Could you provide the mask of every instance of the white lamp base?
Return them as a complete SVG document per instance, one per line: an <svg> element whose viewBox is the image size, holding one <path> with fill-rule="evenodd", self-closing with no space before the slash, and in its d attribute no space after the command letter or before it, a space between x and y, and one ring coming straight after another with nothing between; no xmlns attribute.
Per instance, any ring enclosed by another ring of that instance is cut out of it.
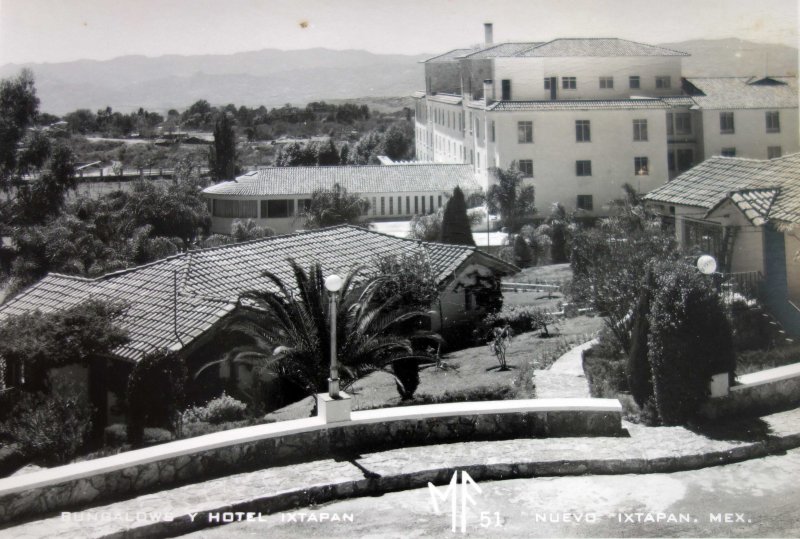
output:
<svg viewBox="0 0 800 539"><path fill-rule="evenodd" d="M322 417L326 423L333 423L347 421L351 420L352 399L346 392L339 391L340 398L336 399L332 398L328 393L317 394L318 417Z"/></svg>

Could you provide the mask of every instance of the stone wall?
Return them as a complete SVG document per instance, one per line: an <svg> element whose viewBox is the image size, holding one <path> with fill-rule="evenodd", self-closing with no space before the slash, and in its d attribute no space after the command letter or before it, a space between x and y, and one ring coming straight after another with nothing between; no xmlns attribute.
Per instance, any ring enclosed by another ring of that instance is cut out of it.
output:
<svg viewBox="0 0 800 539"><path fill-rule="evenodd" d="M376 449L456 441L555 436L615 436L621 433L621 407L618 401L606 399L542 399L537 400L450 404L409 407L407 412L400 408L354 412L350 421L327 424L319 417L249 427L216 433L0 480L0 523L88 506L99 501L105 503L176 485L229 474L329 456L341 458ZM452 412L457 407L462 408L461 414Z"/></svg>
<svg viewBox="0 0 800 539"><path fill-rule="evenodd" d="M785 366L766 370L738 377L736 385L730 387L727 395L710 399L705 405L701 413L705 417L712 419L725 416L743 415L752 416L764 415L789 409L800 405L800 364L793 364Z"/></svg>

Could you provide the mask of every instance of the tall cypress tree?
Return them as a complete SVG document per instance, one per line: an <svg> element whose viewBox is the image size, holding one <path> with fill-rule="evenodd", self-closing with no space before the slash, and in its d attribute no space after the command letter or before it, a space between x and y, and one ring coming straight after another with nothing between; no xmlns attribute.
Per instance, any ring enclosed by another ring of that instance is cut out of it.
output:
<svg viewBox="0 0 800 539"><path fill-rule="evenodd" d="M214 135L214 143L209 152L209 165L214 178L218 180L230 180L234 178L236 173L236 146L235 133L230 121L224 112L219 115L219 117L215 124Z"/></svg>
<svg viewBox="0 0 800 539"><path fill-rule="evenodd" d="M453 189L453 196L448 200L444 211L440 237L439 241L443 243L474 246L475 244L470 226L470 222L467 213L466 203L464 195L461 189L458 186Z"/></svg>

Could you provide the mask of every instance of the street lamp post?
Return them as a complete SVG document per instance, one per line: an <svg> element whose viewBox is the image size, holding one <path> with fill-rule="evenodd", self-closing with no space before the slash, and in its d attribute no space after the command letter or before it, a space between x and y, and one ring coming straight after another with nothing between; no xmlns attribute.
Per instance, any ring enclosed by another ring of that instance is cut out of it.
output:
<svg viewBox="0 0 800 539"><path fill-rule="evenodd" d="M336 325L337 315L337 296L343 284L342 278L334 274L329 276L325 280L325 288L329 291L330 305L329 313L330 321L330 375L328 380L329 396L333 399L340 399L340 394L337 357L337 329Z"/></svg>

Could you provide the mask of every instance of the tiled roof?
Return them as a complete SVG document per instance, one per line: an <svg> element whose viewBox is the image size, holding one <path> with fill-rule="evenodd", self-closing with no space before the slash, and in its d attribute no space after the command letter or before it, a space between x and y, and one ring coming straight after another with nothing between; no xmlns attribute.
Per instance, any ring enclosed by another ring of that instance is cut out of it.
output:
<svg viewBox="0 0 800 539"><path fill-rule="evenodd" d="M740 207L758 213L764 219L794 223L800 223L800 152L783 157L769 160L758 160L723 157L712 157L645 196L646 200L670 204L694 206L710 210L728 198ZM771 202L767 203L769 191L778 191Z"/></svg>
<svg viewBox="0 0 800 539"><path fill-rule="evenodd" d="M620 110L643 109L666 109L670 107L660 99L620 99L618 100L556 100L534 101L498 101L489 106L487 110L500 111L580 110Z"/></svg>
<svg viewBox="0 0 800 539"><path fill-rule="evenodd" d="M689 54L661 47L615 38L563 38L554 40L520 52L515 56L526 57L609 57L632 56L689 56Z"/></svg>
<svg viewBox="0 0 800 539"><path fill-rule="evenodd" d="M359 266L369 265L380 255L423 253L429 260L438 283L445 282L472 255L503 273L514 273L516 268L473 247L428 243L394 237L351 226L339 226L184 253L146 265L89 279L50 274L0 307L0 319L38 309L44 312L65 309L92 298L125 301L130 306L121 323L130 333L131 342L115 350L115 355L136 362L148 351L164 346L179 350L205 332L234 309L239 295L247 290L268 288L270 284L261 274L265 269L273 272L286 282L294 283L288 260L293 257L303 268L319 261L325 273L346 273Z"/></svg>
<svg viewBox="0 0 800 539"><path fill-rule="evenodd" d="M464 57L471 59L481 59L501 57L511 57L516 56L520 53L543 44L540 42L523 42L521 43L503 43L490 46L471 53Z"/></svg>
<svg viewBox="0 0 800 539"><path fill-rule="evenodd" d="M437 93L429 96L428 100L430 101L439 102L443 103L448 104L458 105L462 103L462 96L458 95Z"/></svg>
<svg viewBox="0 0 800 539"><path fill-rule="evenodd" d="M753 84L753 79L746 77L733 77L701 78L692 77L685 80L689 83L687 90L692 94L692 98L702 109L745 109L798 108L798 92L797 79L793 77L770 77L779 84Z"/></svg>
<svg viewBox="0 0 800 539"><path fill-rule="evenodd" d="M318 188L331 189L336 183L351 192L361 193L450 192L457 186L470 191L480 189L470 164L399 164L391 166L376 165L356 166L297 167L269 167L258 170L256 174L241 176L234 181L223 182L204 189L203 193L209 195L254 196L283 195L308 195Z"/></svg>
<svg viewBox="0 0 800 539"><path fill-rule="evenodd" d="M731 193L729 198L750 221L757 226L761 226L767 222L772 206L780 192L780 188L768 188L766 189L747 189Z"/></svg>
<svg viewBox="0 0 800 539"><path fill-rule="evenodd" d="M427 59L423 61L423 63L434 62L439 62L452 61L476 51L478 48L458 48L442 54Z"/></svg>
<svg viewBox="0 0 800 539"><path fill-rule="evenodd" d="M672 107L692 107L697 105L693 98L689 96L664 96L659 98Z"/></svg>

